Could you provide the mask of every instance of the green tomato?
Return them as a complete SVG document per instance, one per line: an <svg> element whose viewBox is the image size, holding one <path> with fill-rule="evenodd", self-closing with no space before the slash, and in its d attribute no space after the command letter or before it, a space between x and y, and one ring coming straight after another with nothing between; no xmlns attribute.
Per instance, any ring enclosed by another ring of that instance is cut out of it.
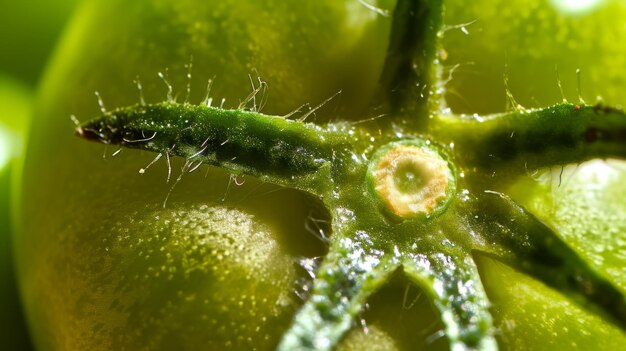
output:
<svg viewBox="0 0 626 351"><path fill-rule="evenodd" d="M21 283L37 346L43 349L143 349L194 348L272 349L303 302L293 292L299 287L308 287L306 272L298 267L297 259L307 264L327 251L319 231L328 236L328 215L314 198L249 179L234 178L217 169L185 175L172 191L183 163L172 159L172 181L166 185L168 169L161 163L140 174L155 155L125 150L114 158L110 148L102 160L102 148L70 137L70 114L82 119L99 114L94 91L99 91L105 109L135 104L141 99L130 82L141 79L144 99L154 102L167 99L167 88L155 75L169 69L168 78L179 100L187 100L187 66L193 62L190 100L199 102L204 96L207 79L213 79L211 94L219 105L223 96L226 107L237 107L263 79L269 87L263 113L285 115L307 103L314 106L342 91L315 113L317 123L338 117L364 119L377 115L371 101L383 105L387 102L377 89L392 29L390 19L356 1L286 1L261 4L244 1L203 2L188 0L173 3L157 0L90 2L77 14L42 85L25 168L22 195L19 253ZM338 348L362 349L364 345L385 349L430 346L447 349L447 341L440 334L442 323L420 291L401 276L370 299L371 308L364 316L369 332L355 326ZM505 284L486 284L487 293L494 303L496 326L503 331L511 319L525 325L534 319L571 328L580 326L552 315L567 313L593 323L588 341L611 338L618 345L623 341L623 332L583 309L575 309L566 297L521 274L477 258L484 279L491 282L511 279L528 294L518 294ZM547 331L543 328L508 328L501 346L519 347L527 330ZM545 335L557 345L568 345L567 333L559 339L560 328L555 327L556 335ZM527 317L545 309L541 302L561 302L536 318ZM376 4L389 13L396 3L381 1ZM490 92L478 88L482 95L471 99L486 102ZM451 13L463 5L451 3Z"/></svg>

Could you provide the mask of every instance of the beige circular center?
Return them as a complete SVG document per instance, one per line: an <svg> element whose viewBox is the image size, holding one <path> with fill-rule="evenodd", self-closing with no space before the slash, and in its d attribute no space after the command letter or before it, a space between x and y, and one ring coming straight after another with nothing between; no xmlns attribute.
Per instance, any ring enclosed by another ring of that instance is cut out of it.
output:
<svg viewBox="0 0 626 351"><path fill-rule="evenodd" d="M373 173L375 190L383 200L391 212L401 217L410 217L421 214L428 215L436 210L440 201L445 198L451 172L446 161L435 153L416 146L401 145L391 150L380 159Z"/></svg>

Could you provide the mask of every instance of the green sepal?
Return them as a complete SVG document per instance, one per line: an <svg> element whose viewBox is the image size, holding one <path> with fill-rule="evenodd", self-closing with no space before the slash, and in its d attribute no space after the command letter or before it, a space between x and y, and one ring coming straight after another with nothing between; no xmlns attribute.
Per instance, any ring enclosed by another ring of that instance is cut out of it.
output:
<svg viewBox="0 0 626 351"><path fill-rule="evenodd" d="M334 150L347 149L347 133L343 130L329 131L313 124L290 120L283 117L266 115L246 110L227 110L208 106L164 102L150 105L137 105L114 110L80 125L75 131L78 136L103 143L150 151L167 155L184 157L191 164L200 162L220 167L237 174L251 175L268 182L300 189L319 195L330 192L332 164L342 165L342 162L333 162L339 155Z"/></svg>
<svg viewBox="0 0 626 351"><path fill-rule="evenodd" d="M593 106L564 103L541 109L521 110L486 116L463 116L441 115L434 119L431 125L431 133L440 141L453 143L461 162L496 171L505 176L539 168L581 162L594 158L626 157L626 114L618 109L597 105Z"/></svg>
<svg viewBox="0 0 626 351"><path fill-rule="evenodd" d="M298 312L295 317L292 325L285 333L278 347L279 351L296 350L331 350L351 327L355 318L362 310L368 297L377 291L399 267L399 263L389 258L381 257L382 252L367 246L356 240L345 237L336 241L324 261L315 273L315 282L311 295L305 304Z"/></svg>
<svg viewBox="0 0 626 351"><path fill-rule="evenodd" d="M427 255L413 255L407 259L403 266L404 271L410 280L414 281L429 297L435 306L440 312L442 320L445 326L445 334L449 341L452 350L497 350L498 346L493 336L494 332L489 307L489 302L483 287L476 266L470 257L455 257L442 253Z"/></svg>
<svg viewBox="0 0 626 351"><path fill-rule="evenodd" d="M486 240L490 243L489 247L476 246L476 250L481 250L527 273L560 291L568 293L571 298L588 307L594 309L612 319L615 324L626 330L626 300L621 291L592 267L571 248L549 227L504 194L492 192L488 192L476 199L473 207L476 212L475 220L479 222ZM495 245L505 249L504 251L492 250Z"/></svg>

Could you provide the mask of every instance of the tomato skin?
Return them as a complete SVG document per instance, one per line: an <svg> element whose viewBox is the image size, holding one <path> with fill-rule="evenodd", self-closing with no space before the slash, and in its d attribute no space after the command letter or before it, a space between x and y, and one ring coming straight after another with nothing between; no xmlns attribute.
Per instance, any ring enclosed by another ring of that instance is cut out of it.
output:
<svg viewBox="0 0 626 351"><path fill-rule="evenodd" d="M626 96L622 93L626 87L626 52L623 45L615 45L626 38L626 28L618 24L626 14L626 6L622 0L577 1L555 0L498 0L467 2L460 0L447 1L445 22L450 25L467 24L462 27L446 31L443 44L447 54L446 64L452 66L459 64L448 87L447 101L456 113L477 114L502 112L506 107L507 99L503 76L508 77L508 87L514 98L524 107L543 107L560 102L564 98L573 103L578 102L580 95L591 105L600 97L605 104L624 107ZM561 83L562 91L557 84Z"/></svg>

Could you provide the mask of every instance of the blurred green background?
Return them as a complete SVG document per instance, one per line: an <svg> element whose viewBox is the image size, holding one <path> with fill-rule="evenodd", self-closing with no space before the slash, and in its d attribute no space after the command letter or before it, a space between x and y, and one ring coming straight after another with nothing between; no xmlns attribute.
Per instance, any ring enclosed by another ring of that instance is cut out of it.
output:
<svg viewBox="0 0 626 351"><path fill-rule="evenodd" d="M451 0L447 6L446 21L448 25L444 41L446 74L450 74L447 97L453 111L460 113L489 113L503 111L506 107L504 76L508 77L510 91L519 103L527 107L546 106L562 100L554 68L558 68L565 97L572 101L577 100L579 94L576 70L581 68L580 83L582 96L589 102L595 102L599 96L609 104L621 106L626 105L626 24L626 0L481 0L477 1ZM0 0L0 312L0 339L5 341L1 349L24 350L31 348L21 314L12 263L9 208L11 201L10 188L17 180L13 175L20 162L21 147L24 143L32 106L35 102L37 85L53 52L55 44L79 0L38 0L14 1Z"/></svg>
<svg viewBox="0 0 626 351"><path fill-rule="evenodd" d="M64 27L79 0L30 0L20 1L0 0L0 312L0 338L3 350L28 350L32 348L21 310L13 263L10 216L11 190L12 179L20 157L27 127L34 100L36 87L43 70Z"/></svg>

